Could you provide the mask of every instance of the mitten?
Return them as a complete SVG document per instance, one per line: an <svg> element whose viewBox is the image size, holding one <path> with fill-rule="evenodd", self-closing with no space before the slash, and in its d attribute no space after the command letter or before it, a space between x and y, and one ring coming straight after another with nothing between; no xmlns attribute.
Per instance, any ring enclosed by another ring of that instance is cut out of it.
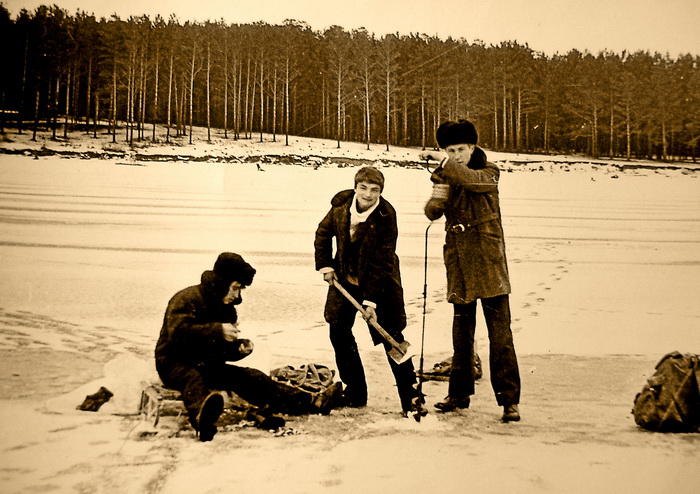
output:
<svg viewBox="0 0 700 494"><path fill-rule="evenodd" d="M432 198L427 201L424 210L426 216L429 220L433 221L439 218L443 215L446 204L446 200L441 199Z"/></svg>

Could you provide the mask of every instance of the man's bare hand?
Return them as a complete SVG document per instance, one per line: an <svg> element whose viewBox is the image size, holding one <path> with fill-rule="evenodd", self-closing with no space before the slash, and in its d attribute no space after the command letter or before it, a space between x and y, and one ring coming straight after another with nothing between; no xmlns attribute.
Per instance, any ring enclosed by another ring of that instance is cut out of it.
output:
<svg viewBox="0 0 700 494"><path fill-rule="evenodd" d="M375 308L370 306L364 306L365 314L363 314L363 318L369 323L372 324L376 324L377 320L377 316Z"/></svg>
<svg viewBox="0 0 700 494"><path fill-rule="evenodd" d="M431 160L434 161L438 161L442 160L444 156L442 153L434 151L424 151L419 154L420 159L423 161L427 161Z"/></svg>
<svg viewBox="0 0 700 494"><path fill-rule="evenodd" d="M335 271L331 271L323 274L324 281L330 285L332 285L334 280L337 280L337 277Z"/></svg>
<svg viewBox="0 0 700 494"><path fill-rule="evenodd" d="M241 355L249 355L253 352L254 346L253 342L251 341L246 339L242 339L239 346L239 351Z"/></svg>
<svg viewBox="0 0 700 494"><path fill-rule="evenodd" d="M227 342L232 342L238 338L240 331L237 324L226 323L222 323L223 334L224 338Z"/></svg>

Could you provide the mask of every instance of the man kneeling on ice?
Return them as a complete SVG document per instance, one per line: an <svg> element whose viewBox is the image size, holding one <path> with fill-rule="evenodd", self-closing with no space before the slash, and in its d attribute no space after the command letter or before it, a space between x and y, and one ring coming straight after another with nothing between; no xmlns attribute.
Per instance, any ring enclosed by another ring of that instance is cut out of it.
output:
<svg viewBox="0 0 700 494"><path fill-rule="evenodd" d="M312 394L278 382L259 370L226 363L240 360L253 352L253 342L239 337L236 306L242 302L241 291L251 284L256 270L238 254L225 252L218 256L213 269L204 271L199 285L188 287L175 294L169 302L155 353L157 370L165 386L180 391L192 425L198 431L200 441L210 441L217 432L216 423L224 408L223 391L232 391L248 402L269 411L294 415L313 413L328 414L342 392L342 383L336 383L321 393Z"/></svg>

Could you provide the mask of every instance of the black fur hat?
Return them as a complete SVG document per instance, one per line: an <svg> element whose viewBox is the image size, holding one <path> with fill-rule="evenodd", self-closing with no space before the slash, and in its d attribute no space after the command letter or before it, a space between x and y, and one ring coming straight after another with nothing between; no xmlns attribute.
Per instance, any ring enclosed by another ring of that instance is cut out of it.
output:
<svg viewBox="0 0 700 494"><path fill-rule="evenodd" d="M463 119L456 121L446 121L439 126L436 132L436 137L439 147L444 149L448 146L456 144L477 144L478 134L474 125L470 121Z"/></svg>
<svg viewBox="0 0 700 494"><path fill-rule="evenodd" d="M213 270L217 277L229 284L235 280L245 286L251 285L256 270L239 255L235 253L227 252L223 252L218 257L215 263Z"/></svg>

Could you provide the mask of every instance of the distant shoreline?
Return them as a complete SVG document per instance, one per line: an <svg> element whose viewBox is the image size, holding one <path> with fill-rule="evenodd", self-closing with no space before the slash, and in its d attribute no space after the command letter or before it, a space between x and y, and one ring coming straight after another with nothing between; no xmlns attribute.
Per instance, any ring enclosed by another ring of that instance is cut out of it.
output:
<svg viewBox="0 0 700 494"><path fill-rule="evenodd" d="M243 138L233 139L217 135L210 142L200 136L207 129L193 128L193 143L182 142L186 136L171 136L169 142L159 133L156 143L149 139L138 141L132 146L122 140L112 143L112 135L101 133L96 137L81 131L70 131L68 138L59 135L54 139L51 131L40 131L35 142L31 138L32 133L5 133L0 138L0 154L21 155L35 158L51 156L84 159L116 159L127 160L129 165L141 162L249 163L305 166L314 168L334 166L339 167L365 166L373 164L421 169L426 165L416 159L420 149L392 146L390 151L384 151L385 144L372 143L373 150L365 149L366 144L346 141L341 141L342 147L334 140L289 136L297 145L284 145L285 136L264 134L265 140ZM677 170L687 174L700 172L700 162L684 161L666 162L601 158L560 154L552 155L493 151L485 148L491 161L502 166L505 171L525 170L531 172L536 165L553 165L566 172L578 165L600 167L619 172L638 170Z"/></svg>

